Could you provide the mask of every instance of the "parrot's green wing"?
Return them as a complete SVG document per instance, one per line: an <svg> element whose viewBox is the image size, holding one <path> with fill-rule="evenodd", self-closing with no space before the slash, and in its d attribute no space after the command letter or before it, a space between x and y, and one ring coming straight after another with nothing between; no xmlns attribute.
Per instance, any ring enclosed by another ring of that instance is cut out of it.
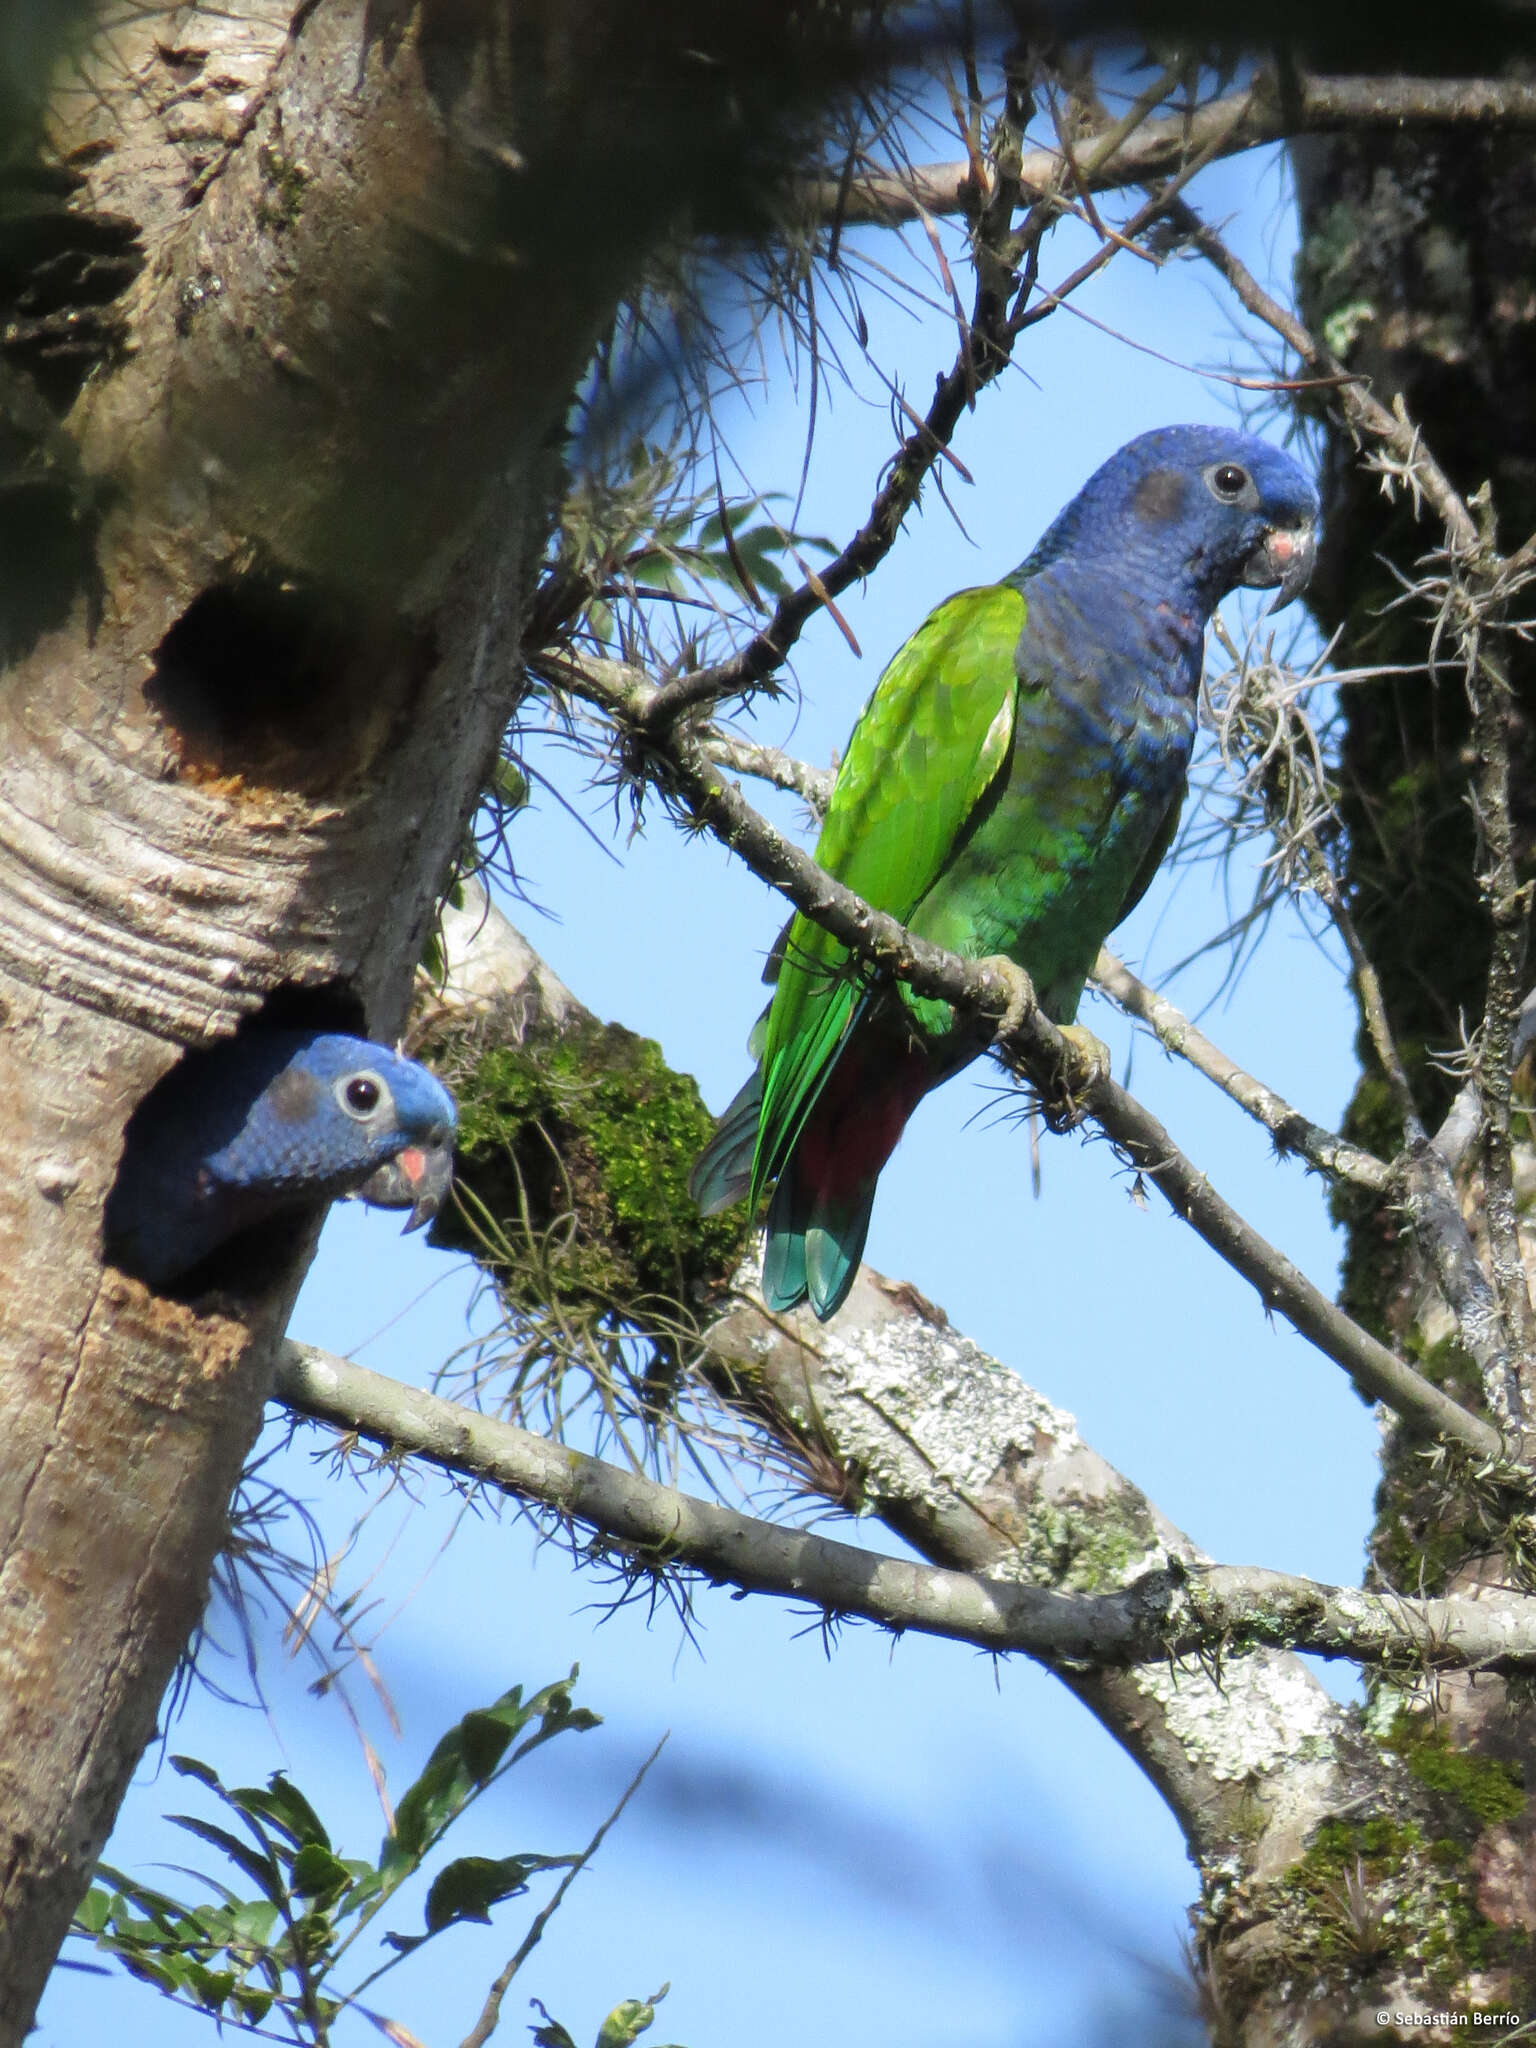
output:
<svg viewBox="0 0 1536 2048"><path fill-rule="evenodd" d="M1004 770L1012 746L1018 682L1014 658L1025 616L1025 598L1011 585L964 590L941 604L890 661L850 738L815 853L819 865L871 904L905 921L933 884ZM824 1083L861 995L845 946L799 914L789 927L761 1055L763 1106L752 1170L751 1201L781 1169Z"/></svg>

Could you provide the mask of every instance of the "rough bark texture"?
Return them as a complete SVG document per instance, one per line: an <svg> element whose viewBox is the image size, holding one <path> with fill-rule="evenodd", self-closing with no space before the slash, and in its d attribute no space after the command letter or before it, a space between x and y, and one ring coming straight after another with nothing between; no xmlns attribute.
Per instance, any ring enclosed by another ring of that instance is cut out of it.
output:
<svg viewBox="0 0 1536 2048"><path fill-rule="evenodd" d="M1298 277L1303 315L1388 404L1399 394L1440 464L1464 496L1490 482L1502 546L1513 550L1536 525L1536 186L1530 151L1512 138L1434 132L1310 140L1295 147L1304 236ZM1439 1122L1456 1084L1431 1063L1483 1014L1490 932L1468 790L1476 736L1459 674L1391 677L1344 695L1343 799L1349 893L1428 1125ZM1341 665L1425 661L1423 608L1385 609L1401 592L1379 557L1409 574L1440 537L1402 495L1392 504L1360 470L1343 436L1327 436L1324 472L1326 538L1313 598L1325 628L1342 627ZM1449 1867L1461 1890L1431 1987L1446 2005L1465 2010L1505 1999L1528 2016L1536 2005L1535 1913L1527 1876L1532 1834L1521 1799L1487 1818L1467 1860ZM1497 1508L1389 1443L1370 1560L1378 1583L1433 1592L1529 1578L1521 1556L1500 1540ZM1430 1277L1414 1263L1391 1208L1353 1195L1346 1204L1345 1302L1366 1325L1398 1339L1430 1375L1476 1406L1479 1384ZM1485 1676L1377 1696L1376 1719L1431 1734L1443 1747L1442 1778L1501 1767L1517 1791L1536 1763L1528 1689ZM1528 873L1536 808L1536 660L1527 644L1504 644L1514 699L1508 722L1520 870ZM1362 1035L1363 1076L1349 1118L1352 1135L1389 1154L1401 1136L1387 1086ZM1368 2024L1354 1956L1341 1952L1330 1970L1338 2010ZM1475 1172L1462 1173L1465 1214L1480 1236L1481 1202ZM1373 1866L1389 1899L1393 1872L1384 1858Z"/></svg>
<svg viewBox="0 0 1536 2048"><path fill-rule="evenodd" d="M18 2041L203 1597L231 1483L253 1436L298 1268L294 1246L242 1274L237 1296L187 1305L159 1300L101 1266L100 1218L129 1112L184 1047L271 1019L395 1033L438 891L515 696L520 616L548 528L549 443L592 342L650 243L693 188L724 211L795 84L828 90L775 9L736 11L724 49L706 8L546 7L304 0L287 11L237 1L225 8L61 10L59 64L40 88L35 153L7 157L0 211L0 535L7 543L0 648L0 1139L11 1165L0 1194L0 1442L0 2045Z"/></svg>
<svg viewBox="0 0 1536 2048"><path fill-rule="evenodd" d="M192 1310L101 1270L100 1219L127 1114L185 1044L225 1033L281 989L295 1014L393 1031L440 877L507 709L524 557L522 483L502 464L497 532L478 503L426 505L392 574L440 555L409 612L384 607L316 541L346 529L367 475L388 366L357 349L397 235L402 182L443 174L444 139L409 59L368 52L361 8L322 9L290 43L268 18L132 19L85 49L82 80L49 106L54 159L81 167L69 207L79 218L131 221L146 262L118 305L116 345L77 399L55 387L80 547L72 601L39 632L17 625L0 714L0 1128L16 1165L0 1203L8 1285L0 1314L4 1442L0 1505L0 2039L18 2040L201 1603L228 1496L260 1417L272 1352L296 1282L289 1259L237 1301ZM315 350L315 267L330 265L327 331L347 358L352 407L295 374L290 357ZM307 166L291 212L274 211L277 151ZM338 240L366 262L336 273Z"/></svg>

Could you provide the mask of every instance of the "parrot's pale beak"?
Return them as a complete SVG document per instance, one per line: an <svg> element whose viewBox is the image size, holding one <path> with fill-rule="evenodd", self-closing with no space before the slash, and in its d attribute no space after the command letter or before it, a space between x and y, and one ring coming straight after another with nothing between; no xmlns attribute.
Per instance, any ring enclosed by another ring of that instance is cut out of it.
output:
<svg viewBox="0 0 1536 2048"><path fill-rule="evenodd" d="M1317 541L1315 524L1309 521L1299 527L1272 527L1247 561L1242 579L1244 586L1263 588L1279 587L1279 593L1268 611L1273 614L1291 603L1307 585L1316 561Z"/></svg>
<svg viewBox="0 0 1536 2048"><path fill-rule="evenodd" d="M402 1229L407 1233L420 1229L434 1219L452 1183L454 1155L450 1139L429 1145L408 1146L354 1191L354 1198L373 1206L411 1211Z"/></svg>

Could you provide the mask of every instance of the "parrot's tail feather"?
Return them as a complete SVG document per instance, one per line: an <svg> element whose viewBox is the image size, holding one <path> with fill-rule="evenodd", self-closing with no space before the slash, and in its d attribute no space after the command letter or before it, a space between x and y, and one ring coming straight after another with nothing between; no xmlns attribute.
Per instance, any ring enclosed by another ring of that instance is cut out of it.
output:
<svg viewBox="0 0 1536 2048"><path fill-rule="evenodd" d="M714 1134L696 1162L689 1179L689 1189L704 1216L712 1216L742 1198L748 1191L758 1128L762 1089L761 1074L754 1071L722 1116Z"/></svg>
<svg viewBox="0 0 1536 2048"><path fill-rule="evenodd" d="M762 1289L766 1306L774 1313L789 1312L806 1298L806 1220L803 1200L799 1196L793 1167L780 1178L769 1211L764 1251Z"/></svg>
<svg viewBox="0 0 1536 2048"><path fill-rule="evenodd" d="M872 1046L855 1037L846 1043L822 1089L778 1181L768 1215L762 1292L769 1307L782 1313L808 1298L819 1321L835 1315L851 1288L865 1245L878 1178L912 1113L935 1077L922 1048L905 1037Z"/></svg>
<svg viewBox="0 0 1536 2048"><path fill-rule="evenodd" d="M840 1308L853 1283L866 1241L876 1188L875 1178L832 1199L805 1186L793 1163L778 1183L768 1215L762 1285L765 1303L772 1312L788 1312L807 1299L819 1320L826 1321Z"/></svg>
<svg viewBox="0 0 1536 2048"><path fill-rule="evenodd" d="M873 1206L875 1186L872 1182L855 1205L844 1209L832 1228L825 1219L807 1231L804 1242L804 1261L807 1294L816 1317L825 1322L840 1308L852 1285L862 1257Z"/></svg>

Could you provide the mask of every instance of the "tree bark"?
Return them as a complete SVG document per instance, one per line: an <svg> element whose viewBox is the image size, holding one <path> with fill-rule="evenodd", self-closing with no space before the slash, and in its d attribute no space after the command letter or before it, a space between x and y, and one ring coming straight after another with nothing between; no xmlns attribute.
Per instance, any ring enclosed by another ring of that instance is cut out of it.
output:
<svg viewBox="0 0 1536 2048"><path fill-rule="evenodd" d="M19 2039L203 1600L231 1486L255 1432L300 1265L299 1252L253 1263L227 1298L165 1301L102 1265L100 1222L129 1113L183 1049L271 1020L395 1035L438 894L519 689L519 625L549 527L555 437L583 363L647 249L693 192L724 213L783 110L831 90L778 8L652 10L643 24L614 0L573 5L297 0L286 14L238 0L231 7L61 12L59 64L39 88L37 154L7 167L0 278L0 523L9 568L0 613L0 1137L11 1163L0 1198L7 1281L0 1330L0 2048ZM804 17L829 48L838 8Z"/></svg>

